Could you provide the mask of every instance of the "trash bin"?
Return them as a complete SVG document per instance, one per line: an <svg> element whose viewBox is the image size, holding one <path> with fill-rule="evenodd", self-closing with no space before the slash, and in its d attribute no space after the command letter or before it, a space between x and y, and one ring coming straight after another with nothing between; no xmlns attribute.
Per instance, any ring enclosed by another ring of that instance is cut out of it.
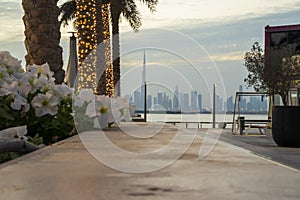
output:
<svg viewBox="0 0 300 200"><path fill-rule="evenodd" d="M238 131L240 135L243 135L243 133L245 126L245 117L238 117Z"/></svg>

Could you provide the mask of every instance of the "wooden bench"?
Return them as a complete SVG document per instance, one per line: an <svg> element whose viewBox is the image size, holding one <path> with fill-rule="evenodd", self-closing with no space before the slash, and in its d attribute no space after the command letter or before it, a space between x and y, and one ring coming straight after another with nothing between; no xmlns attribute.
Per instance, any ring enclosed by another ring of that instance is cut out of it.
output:
<svg viewBox="0 0 300 200"><path fill-rule="evenodd" d="M271 122L271 120L247 120L243 118L238 118L240 119L237 119L238 128L240 136L241 135L243 135L243 131L247 129L244 129L248 127L248 128L245 134L246 135L248 134L250 129L252 128L256 128L259 129L260 134L264 134L262 130L263 128L267 128L267 123Z"/></svg>

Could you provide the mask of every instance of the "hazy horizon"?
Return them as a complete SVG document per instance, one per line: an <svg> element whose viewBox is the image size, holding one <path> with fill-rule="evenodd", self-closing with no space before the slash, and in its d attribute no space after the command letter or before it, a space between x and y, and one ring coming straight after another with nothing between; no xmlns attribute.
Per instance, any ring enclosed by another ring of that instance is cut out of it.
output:
<svg viewBox="0 0 300 200"><path fill-rule="evenodd" d="M243 56L245 52L250 50L252 44L257 41L264 47L264 27L268 25L286 25L299 23L300 15L300 2L291 0L283 1L275 0L271 1L267 0L260 0L244 1L230 0L226 1L218 0L211 1L205 0L187 0L184 4L178 0L160 0L156 13L151 13L144 5L139 7L142 15L143 25L141 30L137 33L131 32L128 23L123 18L120 25L121 39L121 69L124 76L125 73L124 81L126 80L126 73L134 67L137 71L133 74L136 78L129 83L122 82L122 90L130 93L132 88L137 87L141 84L139 71L143 63L143 54L137 53L130 61L128 52L133 52L136 46L139 46L141 41L137 39L156 29L164 29L177 31L178 35L183 34L182 38L189 38L200 46L199 50L211 60L211 67L204 69L204 65L198 66L199 60L196 54L182 56L180 52L194 53L188 40L185 42L178 40L174 46L174 41L163 35L152 35L148 37L152 39L147 42L147 36L142 43L147 44L146 48L158 45L163 41L169 48L167 52L169 53L174 50L178 58L189 58L189 62L197 64L196 68L201 74L194 77L189 68L180 68L186 65L178 59L169 59L169 56L161 57L157 56L157 52L152 54L147 55L149 66L154 66L153 71L149 70L149 74L153 73L153 79L158 75L157 71L163 71L161 66L166 66L182 76L184 80L188 80L189 87L195 88L202 84L205 92L208 96L205 101L209 101L212 87L212 82L220 82L217 91L224 99L234 94L238 89L239 85L244 85L243 80L248 73L243 65ZM24 26L22 20L23 12L20 0L4 0L0 5L0 40L1 50L6 50L11 52L11 54L21 60L24 66L24 57L26 53L24 45ZM64 66L66 66L68 61L69 43L69 36L68 31L72 30L72 27L62 28L61 46L64 48ZM172 90L174 89L178 79L173 76L168 75L169 71L164 74L159 74L168 82L165 86ZM215 70L211 75L208 68ZM135 86L126 88L130 84ZM220 75L223 80L219 80ZM204 72L202 70L208 70Z"/></svg>

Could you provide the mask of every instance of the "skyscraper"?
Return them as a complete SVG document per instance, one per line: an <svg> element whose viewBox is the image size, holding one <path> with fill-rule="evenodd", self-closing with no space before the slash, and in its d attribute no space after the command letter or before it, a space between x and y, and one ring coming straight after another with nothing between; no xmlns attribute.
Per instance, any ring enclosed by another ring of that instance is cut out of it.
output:
<svg viewBox="0 0 300 200"><path fill-rule="evenodd" d="M221 96L217 95L216 96L216 112L220 112L223 111L223 98Z"/></svg>
<svg viewBox="0 0 300 200"><path fill-rule="evenodd" d="M134 92L134 103L137 110L138 110L142 109L142 105L141 94L141 92L137 90Z"/></svg>
<svg viewBox="0 0 300 200"><path fill-rule="evenodd" d="M198 107L200 112L203 108L202 103L202 95L200 94L198 94Z"/></svg>
<svg viewBox="0 0 300 200"><path fill-rule="evenodd" d="M146 57L145 50L144 48L144 52L143 65L142 76L141 91L141 107L144 108L144 99L146 98L145 96L145 92L146 76Z"/></svg>
<svg viewBox="0 0 300 200"><path fill-rule="evenodd" d="M189 94L188 93L184 93L183 96L183 110L186 111L190 110L189 101Z"/></svg>
<svg viewBox="0 0 300 200"><path fill-rule="evenodd" d="M227 99L226 104L226 111L229 112L233 112L234 108L233 101L233 96L231 96Z"/></svg>
<svg viewBox="0 0 300 200"><path fill-rule="evenodd" d="M240 106L241 110L246 110L247 106L246 98L245 98L241 96L239 100L240 100ZM241 85L239 85L239 92L243 92L243 86Z"/></svg>
<svg viewBox="0 0 300 200"><path fill-rule="evenodd" d="M153 105L159 104L158 103L157 97L154 97L153 100Z"/></svg>
<svg viewBox="0 0 300 200"><path fill-rule="evenodd" d="M191 91L191 108L193 111L198 110L197 101L197 91Z"/></svg>
<svg viewBox="0 0 300 200"><path fill-rule="evenodd" d="M147 98L147 109L150 109L152 106L152 95L148 95Z"/></svg>
<svg viewBox="0 0 300 200"><path fill-rule="evenodd" d="M176 85L176 88L174 92L173 101L173 108L174 110L179 109L179 92L178 85Z"/></svg>
<svg viewBox="0 0 300 200"><path fill-rule="evenodd" d="M156 103L162 106L163 106L163 94L160 90L157 94L157 100L158 102Z"/></svg>

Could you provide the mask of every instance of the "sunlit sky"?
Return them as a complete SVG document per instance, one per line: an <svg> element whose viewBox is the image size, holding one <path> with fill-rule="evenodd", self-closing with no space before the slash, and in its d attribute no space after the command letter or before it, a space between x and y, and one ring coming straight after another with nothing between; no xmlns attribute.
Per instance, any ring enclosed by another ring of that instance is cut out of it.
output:
<svg viewBox="0 0 300 200"><path fill-rule="evenodd" d="M258 41L263 45L264 39L264 27L267 25L284 25L300 23L300 0L245 0L241 1L235 0L188 0L184 1L180 0L160 0L156 13L151 13L145 5L138 5L142 15L142 28L140 32L148 28L166 28L178 31L193 39L207 51L210 57L216 64L224 81L227 97L233 95L237 90L239 85L243 84L243 80L246 75L245 67L243 65L243 54L250 49L253 42ZM7 50L24 62L24 56L26 53L23 42L24 40L24 28L22 20L23 12L21 4L22 0L1 0L0 9L0 50ZM69 34L66 32L73 28L69 27L62 30L62 37L61 44L64 49L64 64L67 65L67 59L69 48L68 40ZM130 28L126 20L122 20L120 27L121 33L128 32Z"/></svg>

